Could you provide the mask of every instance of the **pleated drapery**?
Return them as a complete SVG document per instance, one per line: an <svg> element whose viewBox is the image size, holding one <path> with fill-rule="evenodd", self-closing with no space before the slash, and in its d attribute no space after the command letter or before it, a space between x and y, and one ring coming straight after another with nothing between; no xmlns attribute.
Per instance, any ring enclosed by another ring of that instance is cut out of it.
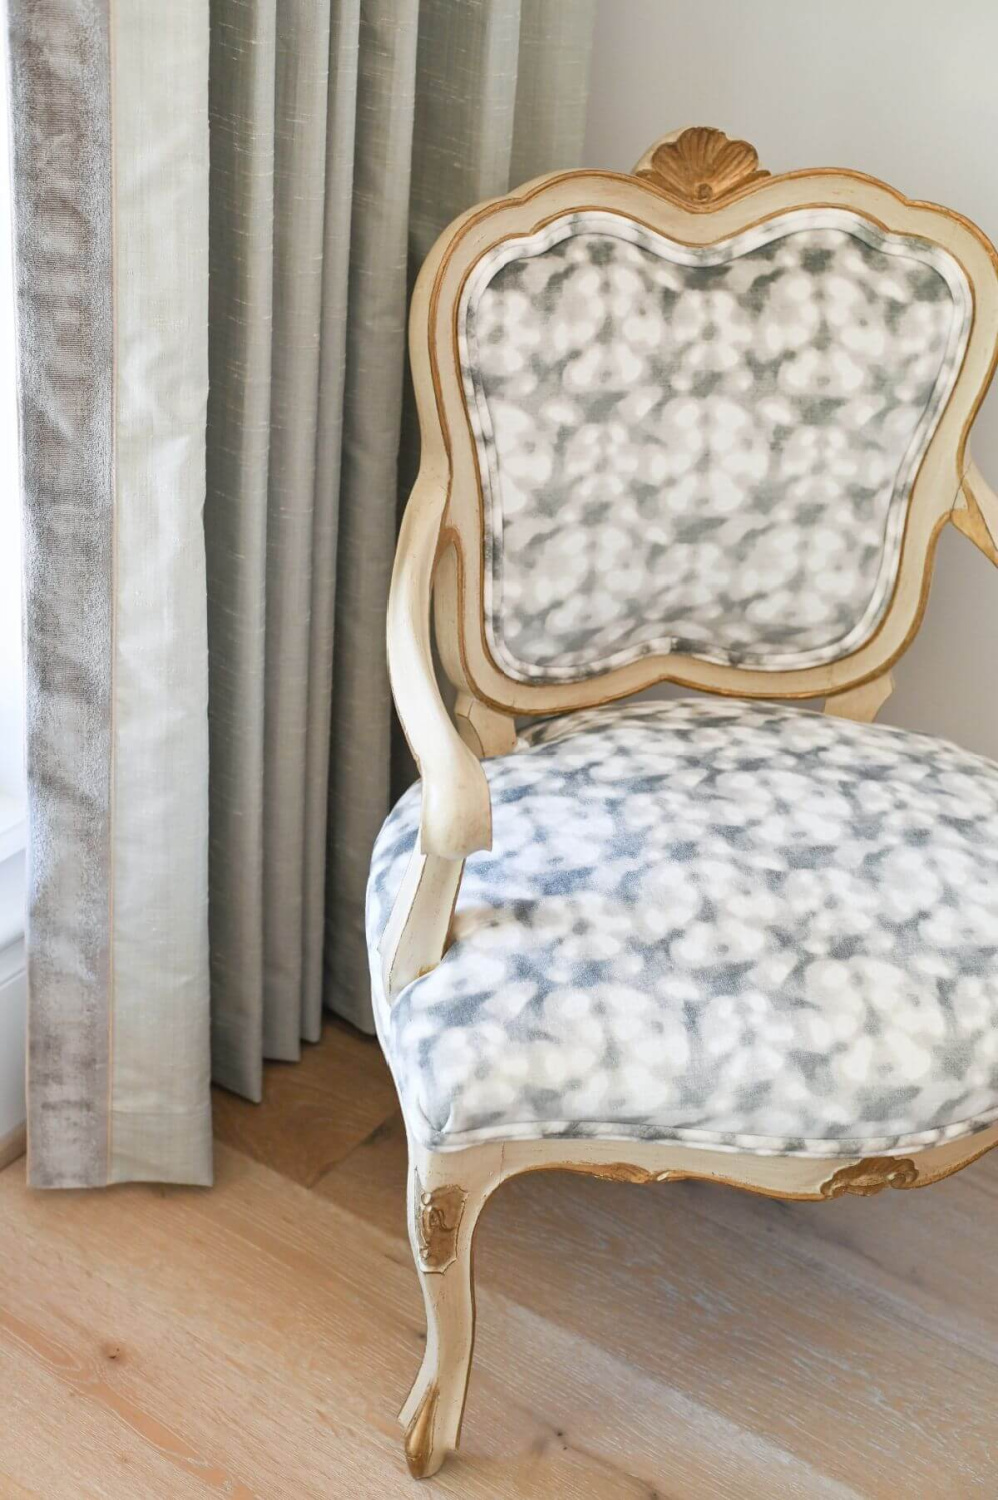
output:
<svg viewBox="0 0 998 1500"><path fill-rule="evenodd" d="M38 1186L85 1186L129 1179L210 1181L210 1079L258 1099L264 1058L294 1059L319 1034L324 1006L371 1027L362 904L372 841L407 770L395 756L383 626L399 509L418 452L404 362L407 295L419 263L442 228L468 206L548 169L576 165L581 142L594 0L7 0L25 549L29 813L29 1179Z"/></svg>
<svg viewBox="0 0 998 1500"><path fill-rule="evenodd" d="M404 387L407 294L413 274L440 231L460 211L546 169L576 165L582 136L592 12L587 0L213 0L210 86L212 213L207 503L211 769L210 905L213 1057L217 1079L241 1093L259 1098L263 1058L296 1059L301 1041L318 1039L324 1004L368 1030L371 1024L362 903L370 851L393 794L392 721L383 636L401 483L412 473L413 422Z"/></svg>

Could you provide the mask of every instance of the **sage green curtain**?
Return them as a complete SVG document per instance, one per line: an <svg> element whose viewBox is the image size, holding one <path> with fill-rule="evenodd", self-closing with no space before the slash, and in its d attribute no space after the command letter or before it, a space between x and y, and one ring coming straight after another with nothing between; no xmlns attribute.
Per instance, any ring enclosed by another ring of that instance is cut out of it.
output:
<svg viewBox="0 0 998 1500"><path fill-rule="evenodd" d="M220 1083L258 1099L263 1058L295 1059L303 1040L318 1040L324 1004L367 1030L372 1027L364 936L364 891L371 845L406 770L394 742L383 623L401 499L417 446L405 384L405 321L411 278L439 231L463 209L546 170L577 165L582 140L594 0L211 0L210 266L206 532L208 591L210 776L209 909L213 1069Z"/></svg>

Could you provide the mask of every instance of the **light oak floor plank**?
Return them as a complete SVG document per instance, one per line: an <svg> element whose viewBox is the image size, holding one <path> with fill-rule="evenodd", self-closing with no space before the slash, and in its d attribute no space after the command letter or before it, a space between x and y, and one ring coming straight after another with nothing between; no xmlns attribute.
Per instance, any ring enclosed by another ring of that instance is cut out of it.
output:
<svg viewBox="0 0 998 1500"><path fill-rule="evenodd" d="M221 1132L243 1149L219 1145L215 1190L127 1187L99 1194L27 1192L22 1162L0 1174L0 1497L8 1500L152 1500L228 1494L242 1500L378 1500L395 1495L499 1500L993 1500L998 1493L998 1281L991 1266L998 1221L998 1153L936 1188L822 1205L785 1205L695 1183L643 1188L540 1173L503 1186L485 1212L477 1246L479 1337L461 1455L420 1487L406 1476L394 1415L420 1360L425 1326L403 1222L404 1140L387 1073L372 1043L336 1025L300 1067L269 1068L266 1104L222 1109Z"/></svg>
<svg viewBox="0 0 998 1500"><path fill-rule="evenodd" d="M219 1087L212 1092L215 1138L308 1187L370 1133L395 1107L395 1091L376 1040L345 1023L327 1016L322 1041L316 1045L303 1044L301 1062L267 1064L264 1073L263 1105L255 1105Z"/></svg>
<svg viewBox="0 0 998 1500"><path fill-rule="evenodd" d="M162 1458L167 1431L185 1477L198 1453L206 1476L225 1475L237 1495L377 1495L410 1493L393 1416L422 1349L422 1313L407 1256L375 1228L235 1154L221 1150L218 1186L210 1193L130 1188L105 1195L35 1195L0 1177L0 1257L13 1259L16 1233L5 1229L17 1213L22 1272L8 1284L16 1308L37 1264L55 1261L67 1304L78 1307L99 1266L102 1281L89 1293L93 1323L78 1331L94 1350L111 1337L132 1383L118 1405L96 1398L109 1423L121 1423L150 1442L150 1460ZM467 1453L420 1493L462 1496L648 1496L660 1461L662 1407L647 1377L510 1304L490 1312L500 1334L478 1370L475 1419L467 1434ZM725 1478L740 1464L768 1494L783 1457L765 1445L738 1460L744 1435L719 1423L700 1433L684 1408L676 1412L696 1496L741 1497ZM44 1326L14 1344L28 1357L53 1334ZM577 1434L559 1428L556 1420L566 1399L579 1418ZM510 1383L513 1353L525 1347L531 1355ZM135 1495L133 1474L108 1495ZM289 1475L284 1489L273 1471L274 1462ZM171 1342L170 1319L182 1316ZM85 1469L72 1482L92 1481ZM838 1496L826 1485L813 1493Z"/></svg>

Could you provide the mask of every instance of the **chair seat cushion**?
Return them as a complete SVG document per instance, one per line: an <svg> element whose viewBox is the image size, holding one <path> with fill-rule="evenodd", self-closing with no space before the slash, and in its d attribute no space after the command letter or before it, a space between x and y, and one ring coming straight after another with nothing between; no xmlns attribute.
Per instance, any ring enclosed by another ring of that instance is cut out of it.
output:
<svg viewBox="0 0 998 1500"><path fill-rule="evenodd" d="M485 762L493 799L494 848L467 861L450 948L439 965L385 1005L376 950L416 835L420 790L410 788L389 817L375 847L368 900L368 928L379 1033L398 1086L409 1129L423 1145L442 1150L485 1140L567 1136L674 1141L732 1150L837 1156L932 1145L983 1128L998 1118L998 765L933 738L826 717L791 707L683 699L582 711L531 727L514 753Z"/></svg>

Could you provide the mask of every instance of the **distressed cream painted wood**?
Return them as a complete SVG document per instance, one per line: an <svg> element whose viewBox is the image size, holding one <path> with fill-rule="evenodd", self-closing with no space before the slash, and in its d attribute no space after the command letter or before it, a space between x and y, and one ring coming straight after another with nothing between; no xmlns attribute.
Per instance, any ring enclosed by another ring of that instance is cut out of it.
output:
<svg viewBox="0 0 998 1500"><path fill-rule="evenodd" d="M586 171L548 175L460 217L434 246L418 279L411 310L410 349L422 434L422 461L401 534L389 609L388 644L395 701L424 782L420 838L381 945L382 973L389 1002L405 984L440 962L466 856L491 846L489 791L479 759L515 749L514 716L558 713L617 699L664 681L741 698L826 699L826 713L870 722L891 691L891 670L922 622L938 533L951 521L998 563L998 498L966 456L967 433L995 368L998 321L998 258L980 230L950 210L912 201L864 174L842 170L801 171L769 177L748 145L697 127L662 138L640 159L633 175ZM592 680L541 684L513 681L491 660L483 627L483 511L476 456L464 403L456 339L456 311L466 277L484 253L511 236L529 234L557 214L585 208L617 211L686 244L708 245L793 208L847 207L894 233L924 237L949 251L961 264L973 288L975 312L965 358L913 485L894 592L879 628L864 645L838 661L806 669L770 672L717 665L674 654L647 657ZM560 1169L644 1185L697 1178L776 1198L823 1201L928 1185L962 1168L998 1143L998 1125L971 1137L905 1155L848 1159L752 1155L667 1144L548 1139L433 1153L410 1141L409 1233L426 1306L428 1338L421 1370L401 1414L408 1465L417 1476L434 1474L459 1438L474 1337L473 1240L479 1212L496 1186L519 1173ZM431 597L440 660L457 695L452 719L437 681L430 644Z"/></svg>
<svg viewBox="0 0 998 1500"><path fill-rule="evenodd" d="M382 942L382 980L386 995L394 996L407 984L436 965L445 951L448 933L463 870L463 861L423 852L421 842L417 840L400 887Z"/></svg>
<svg viewBox="0 0 998 1500"><path fill-rule="evenodd" d="M512 716L492 709L473 694L464 673L458 641L458 558L454 546L445 546L438 557L434 580L433 600L436 644L447 678L455 690L454 721L461 737L478 758L511 753L516 743L515 721Z"/></svg>
<svg viewBox="0 0 998 1500"><path fill-rule="evenodd" d="M459 692L455 701L454 710L455 723L461 736L480 759L492 756L512 753L516 744L516 733L514 720L489 708L465 692Z"/></svg>
<svg viewBox="0 0 998 1500"><path fill-rule="evenodd" d="M496 1187L518 1175L540 1171L571 1171L613 1181L650 1186L693 1180L735 1187L774 1199L829 1202L852 1195L871 1198L883 1191L920 1188L943 1180L998 1146L998 1124L976 1135L905 1156L842 1159L715 1152L670 1144L549 1139L484 1145L455 1152L425 1152L409 1141L409 1233L427 1314L427 1344L418 1376L400 1415L407 1463L415 1478L436 1474L449 1453L458 1447L474 1342L473 1240L479 1214Z"/></svg>
<svg viewBox="0 0 998 1500"><path fill-rule="evenodd" d="M892 673L888 671L876 678L871 679L859 686L831 696L826 699L824 710L826 714L859 722L873 722L881 708L893 692L894 684Z"/></svg>
<svg viewBox="0 0 998 1500"><path fill-rule="evenodd" d="M422 780L421 840L425 854L455 861L491 844L491 813L488 785L477 756L461 739L444 703L437 682L430 641L431 590L442 521L444 494L432 452L425 455L402 523L391 585L388 618L389 664L393 697Z"/></svg>
<svg viewBox="0 0 998 1500"><path fill-rule="evenodd" d="M455 1180L448 1157L411 1150L408 1192L408 1216L410 1243L424 1298L427 1322L426 1348L419 1373L398 1418L403 1427L407 1465L415 1478L424 1478L436 1472L447 1453L458 1446L474 1345L475 1315L473 1279L473 1241L479 1215L493 1189L502 1179L502 1147L491 1147L482 1151Z"/></svg>
<svg viewBox="0 0 998 1500"><path fill-rule="evenodd" d="M971 461L964 475L960 493L952 514L952 519L957 528L972 540L992 563L998 566L998 496L984 478L975 464Z"/></svg>
<svg viewBox="0 0 998 1500"><path fill-rule="evenodd" d="M381 944L383 984L389 996L438 963L442 955L466 855L491 846L491 809L488 785L477 754L463 739L446 708L437 680L430 639L431 595L439 548L445 496L438 455L424 449L417 479L403 519L393 572L388 615L389 670L395 704L423 783L420 834Z"/></svg>

